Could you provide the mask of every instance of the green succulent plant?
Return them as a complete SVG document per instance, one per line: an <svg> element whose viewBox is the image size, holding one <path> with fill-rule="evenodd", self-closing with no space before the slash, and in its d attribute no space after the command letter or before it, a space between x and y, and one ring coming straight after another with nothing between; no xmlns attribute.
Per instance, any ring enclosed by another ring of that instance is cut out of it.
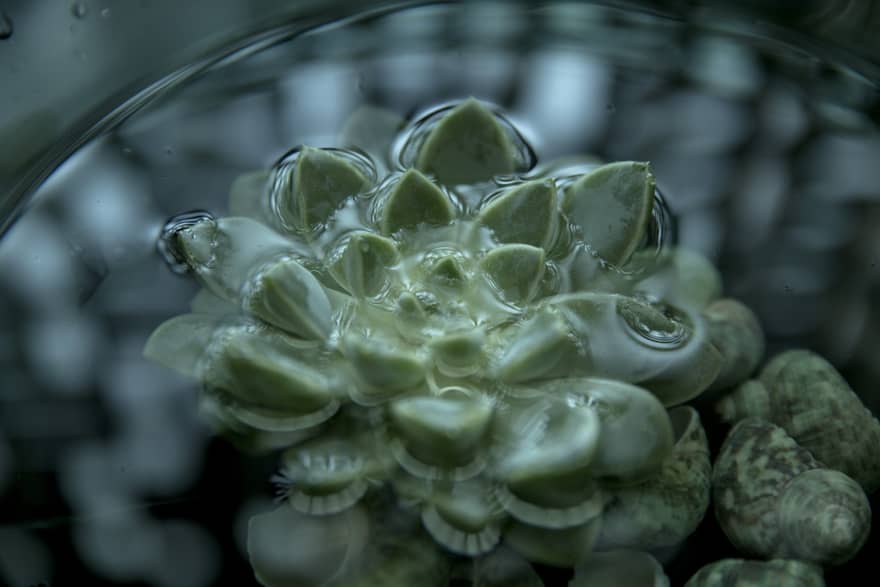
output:
<svg viewBox="0 0 880 587"><path fill-rule="evenodd" d="M666 409L697 397L723 373L727 386L749 377L758 342L711 326L703 311L722 294L714 266L698 254L651 242L659 201L650 165L641 161L591 164L572 176L531 169L527 145L501 114L471 98L407 129L399 161L389 162L376 127L356 121L347 127L371 129L361 144L365 150L303 147L290 153L273 169L244 176L232 188L229 217L207 217L170 232L167 242L203 287L189 313L160 324L147 343L145 355L202 382L205 410L229 437L250 450L284 449L278 481L284 504L251 522L251 561L264 585L443 585L454 574L452 553L487 562L473 566L475 584L500 584L486 573L501 573L506 584L541 585L526 561L566 567L580 565L598 542L622 550L672 546L693 531L708 506L708 451L696 411L671 414ZM309 555L286 556L277 543L308 546ZM606 510L615 526L601 530Z"/></svg>

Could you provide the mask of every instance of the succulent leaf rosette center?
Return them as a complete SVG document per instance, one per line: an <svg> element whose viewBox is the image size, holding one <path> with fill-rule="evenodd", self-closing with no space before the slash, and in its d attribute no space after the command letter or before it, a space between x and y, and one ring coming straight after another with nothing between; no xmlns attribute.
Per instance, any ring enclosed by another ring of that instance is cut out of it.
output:
<svg viewBox="0 0 880 587"><path fill-rule="evenodd" d="M504 555L532 573L526 561L572 567L600 543L640 548L663 545L644 535L617 540L612 500L658 479L679 450L691 456L689 442L704 442L696 412L666 410L700 395L728 366L710 337L702 310L720 294L720 280L708 260L658 241L664 210L647 162L602 163L589 158L536 167L531 149L503 114L471 98L412 123L397 139L395 156L368 137L346 136L351 148L297 147L271 169L242 176L231 188L230 215L193 217L166 232L164 244L203 286L190 312L159 325L146 345L146 356L202 381L204 408L220 429L243 448L256 451L284 449L279 475L282 508L251 520L251 557L258 580L267 585L442 584L442 571L422 584L418 568L448 568L451 553L486 560ZM302 532L329 543L315 556L284 557L267 546L276 539L303 544ZM688 527L671 532L670 544L692 532L708 503L708 487L699 486L680 506L693 510ZM708 452L693 452L693 468L708 467ZM377 547L395 540L412 544Z"/></svg>

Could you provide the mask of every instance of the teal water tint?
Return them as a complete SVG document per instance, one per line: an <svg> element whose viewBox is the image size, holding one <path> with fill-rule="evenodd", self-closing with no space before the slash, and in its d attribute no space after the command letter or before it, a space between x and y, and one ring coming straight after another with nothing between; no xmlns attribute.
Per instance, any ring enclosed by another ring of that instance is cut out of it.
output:
<svg viewBox="0 0 880 587"><path fill-rule="evenodd" d="M502 432L510 422L500 419L481 429L485 397L495 418L504 402L529 401L542 394L532 382L600 362L617 378L624 367L608 361L620 344L641 358L668 351L678 362L644 360L638 385L674 399L682 381L698 389L703 375L690 362L706 356L675 351L679 343L717 336L693 327L694 317L723 293L737 296L756 312L773 347L814 346L840 366L865 403L874 408L874 275L869 244L875 231L876 90L837 64L827 66L764 35L756 39L696 27L686 32L673 20L607 7L551 4L527 11L501 6L435 6L337 25L229 59L164 95L145 95L125 113L133 116L81 150L41 187L30 209L0 244L2 296L0 354L0 492L16 513L14 538L29 552L71 552L69 559L46 555L68 577L87 573L94 584L133 581L175 586L162 566L185 570L191 585L208 585L218 573L252 582L244 526L253 514L268 511L272 477L283 449L304 445L280 483L289 504L308 511L328 511L388 498L376 486L390 487L400 519L369 522L396 563L369 571L372 582L427 580L405 560L417 560L436 577L469 577L494 563L450 567L434 544L461 554L511 552L494 546L508 530L518 550L555 565L561 561L541 546L564 539L528 524L543 517L564 525L588 517L605 492L565 486L551 496L525 481L487 491L483 483L497 457L464 441ZM217 320L236 331L240 315L288 317L317 282L332 320L281 320L282 331L322 341L313 348L296 341L300 364L336 374L332 398L277 420L264 404L286 405L269 394L257 405L239 406L227 377L197 406L198 385L145 362L139 352L154 327L175 314L207 314L211 318L181 325L175 361L188 373L203 370L193 325L211 333ZM638 249L628 263L603 257L552 204L529 210L551 212L524 244L500 204L504 197L550 178L560 202L582 176L613 160L650 161L657 185L644 229L616 250ZM497 175L481 186L444 186L417 152L445 112L472 95L497 115L494 137L514 145L496 152ZM198 289L193 278L179 279L187 255L210 262L215 234L190 230L197 220L220 222L231 215L270 225L284 254L231 259L229 267L254 267L253 275L231 270ZM278 195L295 183L299 145L312 145L354 166L350 191L331 206ZM735 554L710 518L677 554L659 553L674 584L682 583L703 563ZM379 462L328 457L316 441L339 421L332 434L354 443L350 430L371 430L396 441ZM442 456L431 452L451 423L414 417L412 407L433 398L470 425ZM418 166L443 198L428 211L393 193L408 167ZM651 306L651 313L612 303L586 315L563 297L584 288ZM566 453L554 439L566 426L541 430L540 422L568 409L552 402L530 428L543 449L586 462L590 451ZM200 409L239 448L270 456L246 457L195 417ZM716 449L724 430L701 406L707 434ZM302 268L315 278L292 299L286 293ZM520 554L506 561L524 583L533 575ZM827 574L829 584L866 564L863 557ZM544 584L564 584L568 575L538 566ZM138 536L138 557L126 557L119 536ZM588 524L570 531L587 543L603 535ZM398 421L389 424L381 413L386 402L400 402ZM183 250L177 236L185 233L208 248ZM413 375L402 390L393 387L403 364ZM415 470L415 488L387 471ZM534 247L513 262L502 247ZM415 538L408 546L383 533L392 529ZM428 494L423 479L441 477L442 487ZM289 203L287 220L274 220L283 201ZM101 506L118 513L99 524ZM199 499L174 502L192 490Z"/></svg>

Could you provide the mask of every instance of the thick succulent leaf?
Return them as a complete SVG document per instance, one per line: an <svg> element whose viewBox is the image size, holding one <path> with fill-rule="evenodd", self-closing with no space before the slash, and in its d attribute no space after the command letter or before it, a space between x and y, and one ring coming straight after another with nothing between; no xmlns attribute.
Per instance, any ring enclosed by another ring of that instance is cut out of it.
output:
<svg viewBox="0 0 880 587"><path fill-rule="evenodd" d="M514 383L542 379L567 374L579 373L587 370L589 366L589 359L584 349L573 339L570 327L560 314L551 308L544 308L524 323L511 329L504 336L510 337L503 352L494 365L494 375L504 381Z"/></svg>
<svg viewBox="0 0 880 587"><path fill-rule="evenodd" d="M296 414L303 415L322 410L335 399L335 383L323 371L315 353L280 341L273 337L243 329L229 329L202 375L208 387L221 390L244 406L279 410L279 416L286 414Z"/></svg>
<svg viewBox="0 0 880 587"><path fill-rule="evenodd" d="M500 427L497 441L501 454L497 465L500 478L513 488L550 485L554 481L582 473L590 467L599 449L601 425L597 413L591 408L583 406L572 406L560 398L532 400L528 405L514 407L505 417Z"/></svg>
<svg viewBox="0 0 880 587"><path fill-rule="evenodd" d="M344 200L363 191L369 187L369 178L354 164L328 150L309 147L303 147L295 160L291 183L280 193L277 208L283 222L289 226L307 230L313 230L325 224Z"/></svg>
<svg viewBox="0 0 880 587"><path fill-rule="evenodd" d="M360 508L353 508L338 514L323 516L314 516L302 514L285 504L270 512L253 516L248 525L247 550L257 581L266 587L315 587L333 584L343 584L345 579L354 576L362 563L369 536L369 525L366 513Z"/></svg>
<svg viewBox="0 0 880 587"><path fill-rule="evenodd" d="M674 441L672 424L665 408L652 393L639 387L619 381L591 377L558 379L542 383L540 388L547 393L559 397L586 397L602 423L598 446L591 468L594 476L601 477L604 481L622 484L637 483L649 478L660 469L664 461L672 452Z"/></svg>
<svg viewBox="0 0 880 587"><path fill-rule="evenodd" d="M380 396L384 396L390 392L401 392L419 385L424 380L426 368L424 359L414 351L396 346L389 341L379 341L354 334L349 334L344 338L343 351L358 375L367 385L376 388ZM360 394L371 395L365 390L359 390Z"/></svg>
<svg viewBox="0 0 880 587"><path fill-rule="evenodd" d="M674 436L671 421L663 405L652 393L639 387L616 381L590 378L587 382L588 395L597 407L602 425L601 439L593 474L623 484L637 483L648 479L661 468L665 459L673 452Z"/></svg>
<svg viewBox="0 0 880 587"><path fill-rule="evenodd" d="M328 337L333 328L330 302L324 289L312 273L292 259L284 259L270 265L253 278L249 285L250 291L245 293L245 309L269 323L287 332L304 338L322 340Z"/></svg>
<svg viewBox="0 0 880 587"><path fill-rule="evenodd" d="M723 359L720 353L709 340L704 328L700 330L689 345L674 357L670 357L668 368L653 377L637 382L642 386L648 389L667 406L678 405L696 398L714 382L723 365Z"/></svg>
<svg viewBox="0 0 880 587"><path fill-rule="evenodd" d="M394 318L393 322L397 331L404 340L420 344L425 338L424 330L428 320L428 316L422 304L416 296L416 295L405 290L398 298L394 310Z"/></svg>
<svg viewBox="0 0 880 587"><path fill-rule="evenodd" d="M177 232L174 239L189 267L197 272L203 271L216 262L216 256L219 242L222 236L222 230L219 226L219 222L211 218L205 218Z"/></svg>
<svg viewBox="0 0 880 587"><path fill-rule="evenodd" d="M425 528L437 542L452 552L469 556L482 555L492 550L500 540L500 524L501 518L491 496L489 485L478 479L454 484L449 490L441 489L432 494L429 501L422 509L422 521Z"/></svg>
<svg viewBox="0 0 880 587"><path fill-rule="evenodd" d="M240 217L227 217L216 220L205 220L180 231L176 237L177 243L198 280L215 295L238 303L243 286L256 268L278 256L293 253L308 253L304 246L289 240L253 219Z"/></svg>
<svg viewBox="0 0 880 587"><path fill-rule="evenodd" d="M492 200L479 212L478 219L481 223L490 228L498 241L504 243L521 243L546 248L551 245L557 232L559 213L557 209L557 194L554 180L534 180L515 187Z"/></svg>
<svg viewBox="0 0 880 587"><path fill-rule="evenodd" d="M606 500L601 490L593 483L591 468L600 444L600 422L594 410L586 406L571 405L562 396L551 393L540 399L533 398L522 406L515 406L501 417L496 434L496 477L504 484L497 487L499 501L512 517L530 525L549 528L566 528L582 524L601 514Z"/></svg>
<svg viewBox="0 0 880 587"><path fill-rule="evenodd" d="M669 303L674 305L699 311L722 295L722 281L720 273L708 258L695 251L678 247L665 250L657 256L656 251L637 252L627 268L644 271L644 276L640 278L634 287L634 291L647 297Z"/></svg>
<svg viewBox="0 0 880 587"><path fill-rule="evenodd" d="M605 165L580 178L565 191L563 199L563 209L572 223L580 229L584 241L603 259L616 265L626 262L643 240L649 223L653 206L654 190L654 180L647 163L617 162Z"/></svg>
<svg viewBox="0 0 880 587"><path fill-rule="evenodd" d="M541 528L514 521L509 526L504 536L504 540L507 545L530 561L557 567L573 567L591 552L601 526L601 515L582 525L561 529Z"/></svg>
<svg viewBox="0 0 880 587"><path fill-rule="evenodd" d="M320 408L307 414L294 410L284 411L277 408L265 408L244 403L231 402L227 400L223 407L231 418L248 427L260 431L278 433L288 433L307 430L325 422L334 416L340 407L340 403L336 400L331 400ZM223 398L222 392L213 391L218 397Z"/></svg>
<svg viewBox="0 0 880 587"><path fill-rule="evenodd" d="M463 287L467 278L466 273L459 259L453 256L446 256L436 260L429 265L425 279L432 284L446 290L457 290Z"/></svg>
<svg viewBox="0 0 880 587"><path fill-rule="evenodd" d="M711 481L711 466L708 442L696 410L689 406L681 406L668 411L677 438L672 454L666 458L660 471L647 481L633 486L610 490L612 498L603 513L603 525L597 548L607 550L614 548L635 549L655 552L667 548L675 548L694 532L703 519L710 503Z"/></svg>
<svg viewBox="0 0 880 587"><path fill-rule="evenodd" d="M398 262L399 256L395 243L390 239L365 231L358 231L349 235L339 250L335 252L330 261L330 272L334 277L348 292L357 297L371 297L380 293L388 283L388 269Z"/></svg>
<svg viewBox="0 0 880 587"><path fill-rule="evenodd" d="M473 459L480 448L492 415L492 406L484 400L461 397L452 397L448 395L441 396L410 397L396 400L391 406L389 415L395 430L409 452L422 462L431 465L454 467L465 465Z"/></svg>
<svg viewBox="0 0 880 587"><path fill-rule="evenodd" d="M461 332L455 332L431 339L429 345L437 367L444 374L455 377L473 374L481 367L484 361L484 347L486 340L485 334L480 328Z"/></svg>
<svg viewBox="0 0 880 587"><path fill-rule="evenodd" d="M515 303L524 303L528 301L534 296L543 276L545 256L543 249L528 245L520 244L512 244L498 247L488 252L480 262L480 267L506 300Z"/></svg>
<svg viewBox="0 0 880 587"><path fill-rule="evenodd" d="M240 175L232 183L229 196L229 214L233 216L247 217L262 221L265 219L268 206L269 189L268 189L271 172L267 170L257 170Z"/></svg>
<svg viewBox="0 0 880 587"><path fill-rule="evenodd" d="M394 185L382 204L380 223L380 229L383 234L390 235L403 229L415 229L422 225L445 225L452 221L455 216L455 209L452 203L439 187L417 170L411 169L404 173Z"/></svg>
<svg viewBox="0 0 880 587"><path fill-rule="evenodd" d="M435 175L442 184L450 185L490 180L494 175L512 173L516 167L516 152L513 142L500 124L494 113L475 99L471 98L463 102L448 112L430 132L418 153L415 165L417 169Z"/></svg>
<svg viewBox="0 0 880 587"><path fill-rule="evenodd" d="M346 438L327 436L290 448L283 453L280 474L276 478L283 488L287 501L296 509L305 513L320 515L342 511L351 507L364 496L368 488L366 477L370 473L369 456L361 446Z"/></svg>
<svg viewBox="0 0 880 587"><path fill-rule="evenodd" d="M428 500L431 505L438 510L449 523L465 531L476 532L490 524L503 518L493 497L490 484L483 479L476 479L453 484L447 489L436 489L431 495Z"/></svg>
<svg viewBox="0 0 880 587"><path fill-rule="evenodd" d="M630 329L630 333L640 342L642 347L655 345L659 349L666 348L665 355L654 353L649 360L654 364L663 366L648 377L633 380L650 389L666 406L674 405L693 399L709 387L716 379L723 365L722 356L709 339L709 331L703 318L698 315L682 316L680 321L672 319L658 308L631 298L620 298L617 302L617 312Z"/></svg>
<svg viewBox="0 0 880 587"><path fill-rule="evenodd" d="M246 424L232 412L228 409L230 404L221 401L214 393L202 393L199 399L199 414L214 430L228 441L238 450L247 455L263 455L276 452L304 441L320 431L320 427L316 426L283 431L259 429Z"/></svg>
<svg viewBox="0 0 880 587"><path fill-rule="evenodd" d="M198 377L198 366L220 323L221 317L215 314L194 313L177 316L164 322L155 329L147 341L143 352L145 357L189 377Z"/></svg>
<svg viewBox="0 0 880 587"><path fill-rule="evenodd" d="M712 346L699 316L683 316L681 320L671 318L658 308L636 299L616 294L582 292L549 298L546 305L558 309L565 317L571 329L579 339L589 335L590 342L589 353L595 375L636 383L648 388L666 405L674 405L696 397L713 382L721 366L720 354Z"/></svg>

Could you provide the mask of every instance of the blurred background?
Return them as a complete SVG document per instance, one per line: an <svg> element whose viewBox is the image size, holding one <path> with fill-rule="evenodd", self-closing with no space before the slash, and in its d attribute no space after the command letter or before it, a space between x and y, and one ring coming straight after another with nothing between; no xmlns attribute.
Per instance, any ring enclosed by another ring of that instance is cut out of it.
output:
<svg viewBox="0 0 880 587"><path fill-rule="evenodd" d="M743 300L760 314L771 352L796 346L814 349L832 360L875 414L880 413L880 93L880 4L873 2L556 2L368 3L341 2L221 1L0 1L0 232L0 399L0 584L200 586L254 582L243 549L246 520L271 502L275 455L245 456L210 431L198 417L196 385L142 359L143 342L157 324L185 310L197 286L167 270L154 245L168 217L197 208L223 215L230 183L241 173L267 167L296 143L335 146L344 121L362 105L380 106L404 117L471 95L503 107L543 161L569 154L650 161L676 220L678 243L709 255L723 271L726 294ZM709 519L668 570L673 585L682 584L701 564L735 554ZM870 552L878 547L877 531L858 559L827 574L828 585L842 585L871 568ZM710 428L715 443L725 431Z"/></svg>

